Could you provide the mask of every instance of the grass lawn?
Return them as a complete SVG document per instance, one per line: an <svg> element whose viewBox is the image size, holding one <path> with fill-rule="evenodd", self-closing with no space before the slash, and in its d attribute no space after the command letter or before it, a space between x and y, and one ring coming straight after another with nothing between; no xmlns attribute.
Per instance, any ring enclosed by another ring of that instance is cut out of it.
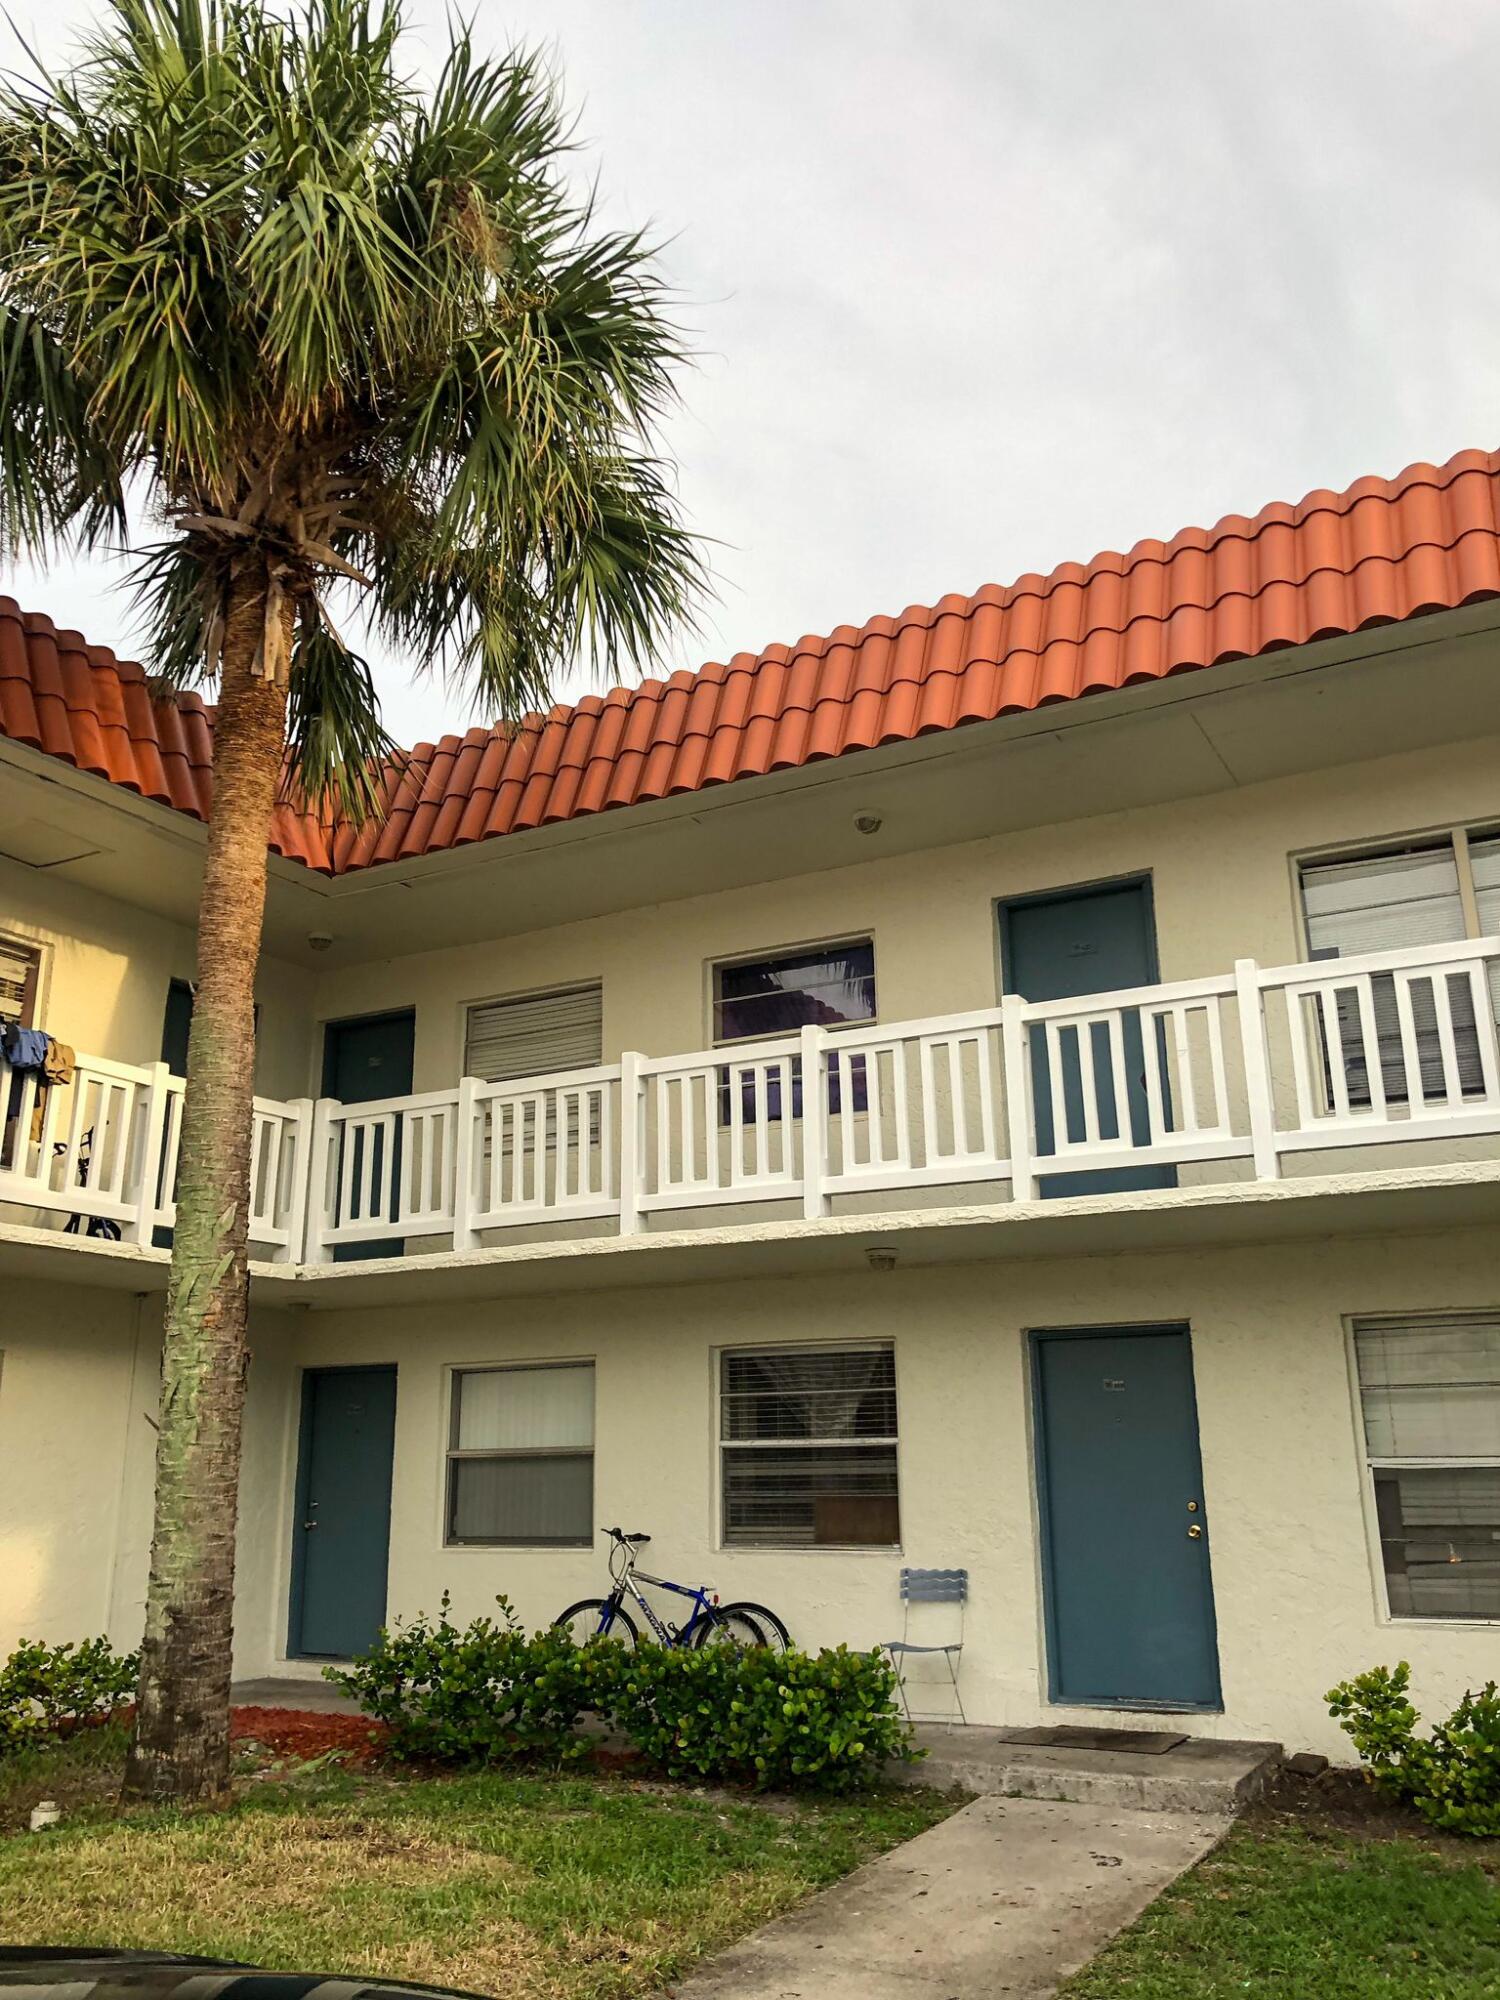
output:
<svg viewBox="0 0 1500 2000"><path fill-rule="evenodd" d="M1094 1962L1061 1990L1060 2000L1215 2000L1247 1994L1294 2000L1491 2000L1500 1992L1500 1842L1444 1838L1370 1796L1341 1774L1331 1774L1320 1786L1289 1784L1239 1825L1221 1848L1170 1890Z"/></svg>
<svg viewBox="0 0 1500 2000"><path fill-rule="evenodd" d="M886 1792L857 1803L765 1801L605 1775L477 1775L412 1780L326 1768L248 1776L232 1809L216 1813L116 1812L108 1802L122 1746L115 1732L100 1731L80 1743L0 1767L0 1825L15 1825L39 1795L74 1801L62 1828L0 1838L0 1935L6 1943L88 1943L177 1949L287 1969L372 1974L456 1985L513 2000L579 2000L650 1993L717 1949L951 1811L953 1803L919 1791Z"/></svg>

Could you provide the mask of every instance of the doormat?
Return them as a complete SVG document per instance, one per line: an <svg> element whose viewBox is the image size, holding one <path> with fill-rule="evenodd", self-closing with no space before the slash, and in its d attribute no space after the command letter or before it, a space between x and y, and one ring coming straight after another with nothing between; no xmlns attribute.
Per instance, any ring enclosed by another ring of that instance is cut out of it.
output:
<svg viewBox="0 0 1500 2000"><path fill-rule="evenodd" d="M999 1741L1012 1744L1066 1749L1161 1755L1187 1740L1181 1732L1055 1726L1005 1729L999 1732Z"/></svg>

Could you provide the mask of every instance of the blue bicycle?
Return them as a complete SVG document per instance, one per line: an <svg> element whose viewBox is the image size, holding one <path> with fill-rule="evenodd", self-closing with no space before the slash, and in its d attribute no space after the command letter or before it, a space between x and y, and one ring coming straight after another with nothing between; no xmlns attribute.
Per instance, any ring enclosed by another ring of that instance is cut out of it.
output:
<svg viewBox="0 0 1500 2000"><path fill-rule="evenodd" d="M638 1570L639 1551L652 1539L644 1533L626 1534L617 1527L605 1530L612 1543L609 1562L613 1589L606 1598L579 1601L553 1621L579 1644L594 1636L611 1637L633 1647L639 1639L640 1629L623 1604L627 1595L643 1616L656 1640L662 1645L698 1648L713 1645L747 1647L774 1644L783 1649L787 1642L784 1626L770 1613L740 1605L721 1606L705 1586L689 1587ZM640 1584L691 1599L692 1610L682 1625L672 1625L662 1619L642 1594Z"/></svg>

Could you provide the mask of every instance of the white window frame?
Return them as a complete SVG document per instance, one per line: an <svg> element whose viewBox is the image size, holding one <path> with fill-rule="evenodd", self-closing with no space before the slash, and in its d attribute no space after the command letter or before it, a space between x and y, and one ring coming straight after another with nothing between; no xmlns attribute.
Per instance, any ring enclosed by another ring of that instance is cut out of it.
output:
<svg viewBox="0 0 1500 2000"><path fill-rule="evenodd" d="M32 984L32 1002L30 1026L38 1026L46 1018L47 984L49 965L49 949L44 943L14 930L4 929L0 931L0 942L31 959L34 965L34 978Z"/></svg>
<svg viewBox="0 0 1500 2000"><path fill-rule="evenodd" d="M1500 822L1482 818L1347 842L1337 842L1294 852L1290 857L1298 948L1305 961L1311 954L1304 890L1304 870L1400 856L1441 847L1446 842L1453 854L1466 940L1482 937L1470 852L1470 841L1500 839Z"/></svg>
<svg viewBox="0 0 1500 2000"><path fill-rule="evenodd" d="M716 1033L720 1003L720 975L723 971L805 953L832 953L862 944L870 946L874 987L874 1009L869 1017L831 1027L827 1032L834 1033L877 1026L880 1020L880 986L877 941L873 927L826 937L791 942L714 957L707 962L707 1033L705 1046L715 1049L739 1049L785 1038L787 1030L769 1031L763 1034L723 1038Z"/></svg>
<svg viewBox="0 0 1500 2000"><path fill-rule="evenodd" d="M439 1490L439 1546L445 1554L502 1550L562 1555L593 1548L596 1533L592 1520L584 1537L569 1541L501 1538L456 1538L452 1533L453 1492L452 1467L456 1461L505 1458L577 1456L590 1458L594 1469L594 1495L597 1502L598 1417L597 1405L597 1364L594 1355L456 1363L443 1369L444 1405L442 1464ZM586 1451L581 1448L548 1448L534 1453L515 1449L458 1449L455 1444L459 1419L461 1378L472 1375L527 1372L561 1369L588 1369L594 1396L593 1440Z"/></svg>
<svg viewBox="0 0 1500 2000"><path fill-rule="evenodd" d="M902 1439L902 1403L900 1342L892 1338L878 1337L827 1341L730 1341L711 1350L709 1358L711 1371L710 1430L712 1498L716 1550L731 1556L873 1558L885 1561L904 1552L905 1521L905 1466ZM786 1440L734 1441L723 1438L723 1361L734 1354L822 1354L878 1350L890 1352L896 1407L895 1437L873 1439L791 1440L792 1448L848 1448L876 1444L894 1446L899 1539L893 1543L751 1543L727 1541L724 1502L724 1453L726 1449L786 1449Z"/></svg>
<svg viewBox="0 0 1500 2000"><path fill-rule="evenodd" d="M1500 1630L1500 1616L1457 1619L1396 1612L1391 1608L1379 1520L1375 1476L1378 1470L1450 1470L1457 1466L1500 1467L1500 1458L1401 1458L1372 1456L1368 1446L1356 1338L1358 1328L1378 1322L1405 1319L1414 1324L1451 1317L1463 1308L1441 1309L1425 1307L1407 1312L1364 1312L1344 1315L1346 1366L1349 1385L1353 1445L1358 1457L1361 1497L1372 1593L1378 1620L1390 1626L1444 1632ZM1476 1314L1487 1316L1500 1313L1500 1304L1473 1308Z"/></svg>

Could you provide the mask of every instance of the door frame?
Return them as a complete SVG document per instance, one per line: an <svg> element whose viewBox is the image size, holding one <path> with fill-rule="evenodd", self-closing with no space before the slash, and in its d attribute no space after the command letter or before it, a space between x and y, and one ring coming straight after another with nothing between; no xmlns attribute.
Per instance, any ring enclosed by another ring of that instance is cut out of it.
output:
<svg viewBox="0 0 1500 2000"><path fill-rule="evenodd" d="M392 1456L394 1466L396 1400L399 1395L399 1371L396 1362L364 1361L330 1366L304 1365L300 1371L296 1464L292 1489L294 1506L290 1557L285 1659L290 1660L328 1659L329 1655L308 1653L300 1645L305 1590L306 1542L301 1522L305 1520L311 1472L310 1446L313 1427L314 1380L319 1377L381 1371L391 1374L394 1382ZM394 1506L387 1516L387 1565L389 1561L390 1527ZM387 1605L388 1609L389 1570L387 1566Z"/></svg>
<svg viewBox="0 0 1500 2000"><path fill-rule="evenodd" d="M1024 892L1020 894L996 896L992 901L996 915L995 942L997 999L1007 993L1006 970L1012 956L1010 930L1011 912L1028 906L1136 887L1144 888L1146 912L1149 920L1148 938L1149 984L1159 983L1160 977L1153 871L1147 869Z"/></svg>
<svg viewBox="0 0 1500 2000"><path fill-rule="evenodd" d="M1222 1681L1211 1534L1207 1556L1207 1608L1214 1663L1214 1694L1203 1702L1118 1697L1107 1702L1072 1699L1057 1692L1056 1662L1058 1653L1046 1433L1040 1349L1043 1343L1150 1334L1179 1334L1186 1342L1188 1383L1193 1419L1193 1445L1200 1494L1203 1490L1201 1440L1191 1322L1184 1318L1069 1326L1027 1328L1028 1410L1031 1429L1034 1492L1036 1497L1038 1580L1042 1610L1041 1620L1048 1705L1099 1712L1118 1711L1194 1714L1223 1712Z"/></svg>

